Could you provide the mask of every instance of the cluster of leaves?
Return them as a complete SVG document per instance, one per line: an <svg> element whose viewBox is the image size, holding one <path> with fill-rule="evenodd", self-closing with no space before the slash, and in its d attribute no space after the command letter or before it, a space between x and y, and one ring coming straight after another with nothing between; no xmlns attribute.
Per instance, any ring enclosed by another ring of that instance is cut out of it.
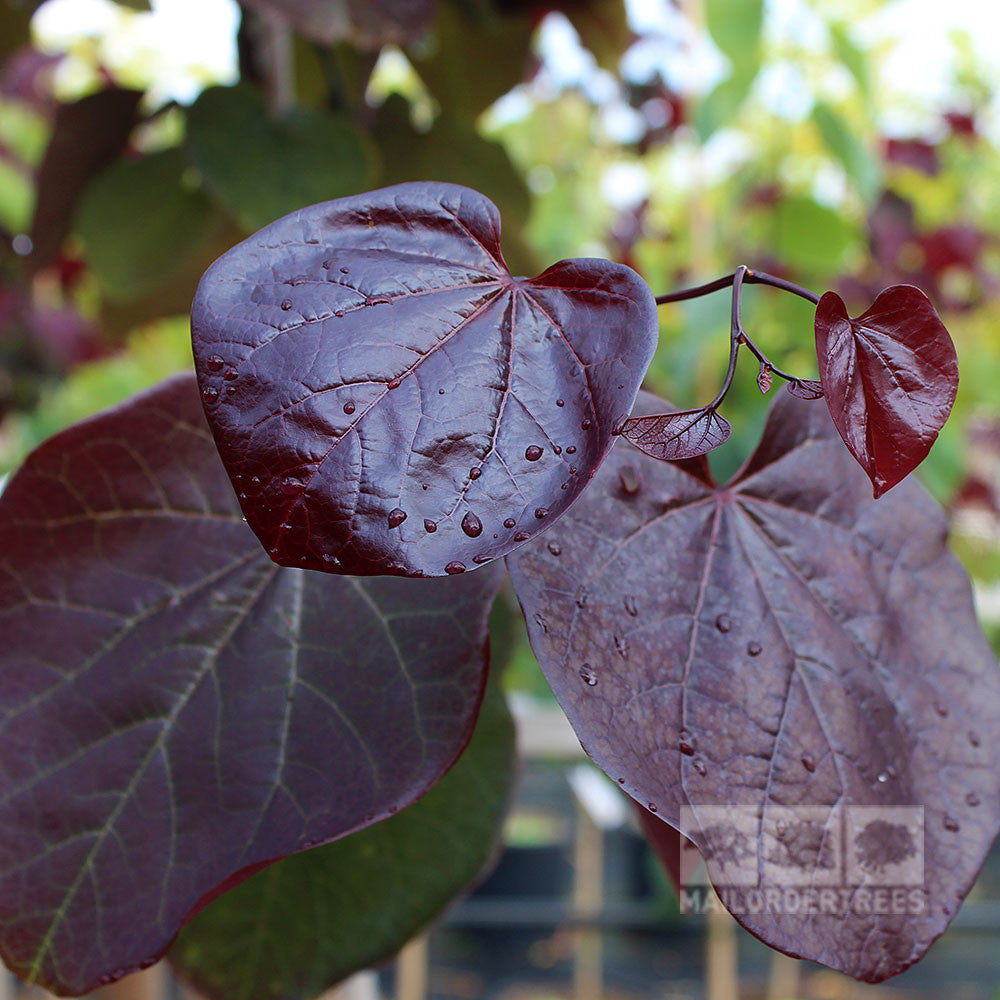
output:
<svg viewBox="0 0 1000 1000"><path fill-rule="evenodd" d="M693 434L653 459L614 437L668 404L637 393L657 340L656 300L641 278L625 266L592 259L561 261L533 279L513 278L502 260L498 210L481 194L452 184L411 183L317 205L281 218L221 257L202 278L191 315L197 378L184 375L55 437L32 454L0 498L0 614L10 656L1 727L8 792L0 807L4 847L0 917L4 960L23 977L75 994L157 959L191 917L170 958L214 996L276 997L318 990L397 947L479 869L494 844L512 769L509 725L494 698L458 768L425 798L464 749L479 711L487 668L486 626L505 556L539 662L587 751L630 795L701 847L716 879L710 833L684 820L684 807L712 803L820 809L823 829L839 822L843 806L923 805L926 816L924 907L907 917L738 914L747 927L775 946L877 982L913 963L943 929L974 878L1000 823L995 748L983 735L1000 722L1000 673L976 624L966 575L945 547L942 514L906 472L925 454L955 395L954 351L932 308L915 288L888 289L865 315L851 320L833 292L820 299L815 320L825 406L795 378L774 405L759 448L731 483L716 485ZM320 914L317 927L285 953L291 893L306 887ZM440 864L450 878L400 911L397 896ZM232 941L250 920L261 943L255 966L235 957ZM734 283L732 356L749 340L738 314L742 267ZM837 432L868 471L878 502Z"/></svg>
<svg viewBox="0 0 1000 1000"><path fill-rule="evenodd" d="M206 271L192 314L197 370L52 439L31 456L0 499L0 613L8 658L1 687L0 952L18 974L64 993L81 993L164 955L210 996L253 999L309 995L393 952L478 875L495 848L513 771L510 720L488 672L487 619L507 560L539 662L589 754L640 804L654 843L674 824L712 860L711 832L680 822L687 805L752 805L764 820L777 806L818 806L824 828L838 823L842 806L925 805L925 907L908 918L738 915L750 930L775 946L875 981L903 970L944 928L973 879L998 825L997 758L988 737L1000 715L996 664L975 623L965 575L943 547L944 519L908 474L925 456L953 403L957 376L953 346L926 297L908 285L886 290L856 319L828 292L814 316L821 381L785 376L759 351L734 307L729 372L720 397L684 414L638 391L659 333L653 293L631 269L602 260L563 260L531 280L513 277L500 251L498 212L486 198L452 184L407 185L327 202L369 186L429 178L484 189L504 212L506 256L515 273L537 271L525 232L529 193L503 149L477 134L475 117L530 72L526 42L550 3L247 0L240 86L208 89L189 109L149 113L138 92L111 86L73 104L39 104L49 141L19 148L17 170L34 180L34 213L0 217L12 236L27 219L32 252L0 259L0 324L15 315L23 367L56 372L112 346L136 322L187 310L196 280L218 253L280 214L324 201L266 227ZM652 151L690 116L703 139L738 113L762 64L761 4L709 0L709 31L731 64L730 77L696 107L664 85L635 88L634 101L670 104L667 121L640 141ZM754 209L781 264L827 272L847 260L846 221L808 197L763 191L752 174ZM702 456L730 433L718 409L744 346L760 361L760 392L788 377L754 456L728 484L716 485ZM402 97L371 109L363 96L375 53L386 41L402 45L441 112L427 131L415 129ZM628 39L620 3L581 0L560 5L602 66L613 66ZM861 191L872 193L880 176L835 110L818 106L812 123ZM296 101L283 103L254 14L294 27ZM560 203L548 239L579 246L576 205ZM621 258L647 264L640 213L620 233ZM837 57L865 78L846 31L838 31ZM31 290L55 279L62 301L38 306ZM24 11L0 7L16 24L0 46L26 36ZM74 309L97 290L100 306L88 322ZM257 940L252 964L233 942Z"/></svg>

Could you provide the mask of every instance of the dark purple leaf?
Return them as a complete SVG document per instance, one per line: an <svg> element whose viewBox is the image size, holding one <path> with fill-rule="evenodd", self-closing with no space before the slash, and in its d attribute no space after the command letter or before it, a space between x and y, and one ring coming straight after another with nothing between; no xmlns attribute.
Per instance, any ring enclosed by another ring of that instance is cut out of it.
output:
<svg viewBox="0 0 1000 1000"><path fill-rule="evenodd" d="M549 533L507 560L533 645L551 686L590 756L635 798L686 835L702 850L717 886L732 885L733 871L718 840L740 815L750 823L729 851L749 872L749 884L723 897L746 928L782 951L820 961L864 980L881 981L914 963L945 928L977 874L999 823L997 730L1000 725L1000 671L976 621L968 579L946 546L946 518L914 479L877 504L862 474L841 445L825 409L782 394L774 402L760 447L734 481L713 491L672 465L651 461L626 446L615 449L580 502ZM859 853L864 879L845 867L846 913L756 910L740 892L785 888L790 868L771 864L776 852L801 847L791 870L800 888L829 875L823 842L811 861L805 848L824 832ZM898 845L898 819L911 807L923 810L924 836L921 876L902 913L864 912L857 882L885 885L879 855ZM643 487L627 497L620 490L619 471L626 463L637 470ZM778 837L791 812L804 827L785 843ZM593 686L580 681L584 662L592 670Z"/></svg>
<svg viewBox="0 0 1000 1000"><path fill-rule="evenodd" d="M188 916L220 890L270 861L360 829L406 806L436 782L460 753L471 733L485 677L486 618L501 575L493 570L450 581L362 580L279 568L270 562L244 524L206 426L193 376L180 376L114 410L62 432L33 453L0 498L0 631L4 638L5 669L0 687L0 739L3 745L0 811L0 951L13 972L63 993L82 993L158 958Z"/></svg>
<svg viewBox="0 0 1000 1000"><path fill-rule="evenodd" d="M68 231L79 200L89 182L104 168L115 160L124 147L136 120L141 91L110 88L90 95L72 103L59 105L56 111L51 138L38 171L36 205L30 233L33 247L29 262L34 269L46 266L56 255Z"/></svg>
<svg viewBox="0 0 1000 1000"><path fill-rule="evenodd" d="M798 379L785 384L787 392L796 397L806 400L814 400L822 398L824 394L822 386L818 380L804 379Z"/></svg>
<svg viewBox="0 0 1000 1000"><path fill-rule="evenodd" d="M658 338L654 296L634 271L604 260L558 262L536 279L512 278L498 247L500 219L492 203L469 188L428 182L404 184L307 208L270 225L214 263L203 279L191 310L195 357L209 420L248 521L276 563L358 574L438 575L463 571L505 554L555 521L580 494L613 442L612 428L628 414Z"/></svg>
<svg viewBox="0 0 1000 1000"><path fill-rule="evenodd" d="M762 362L760 365L757 377L757 384L761 393L766 395L771 388L773 383L772 372L770 368Z"/></svg>
<svg viewBox="0 0 1000 1000"><path fill-rule="evenodd" d="M626 421L621 431L622 436L648 455L663 461L675 461L703 455L725 442L731 434L732 426L711 407L634 417Z"/></svg>
<svg viewBox="0 0 1000 1000"><path fill-rule="evenodd" d="M849 317L842 299L834 292L825 292L816 309L815 333L820 379L831 415L844 442L871 479L876 499L907 476L926 456L950 412L958 387L957 358L952 340L927 297L915 286L895 285L881 292L867 311L855 319Z"/></svg>

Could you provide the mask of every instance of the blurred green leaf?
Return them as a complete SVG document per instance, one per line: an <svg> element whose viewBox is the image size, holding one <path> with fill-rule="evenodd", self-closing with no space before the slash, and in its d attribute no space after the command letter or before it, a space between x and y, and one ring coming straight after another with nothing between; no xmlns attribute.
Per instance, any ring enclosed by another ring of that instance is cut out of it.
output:
<svg viewBox="0 0 1000 1000"><path fill-rule="evenodd" d="M869 59L865 52L855 44L846 26L840 23L831 23L828 27L833 50L838 59L853 76L863 96L868 99L871 93Z"/></svg>
<svg viewBox="0 0 1000 1000"><path fill-rule="evenodd" d="M333 843L282 859L212 902L183 929L168 955L174 966L211 998L230 1000L281 1000L313 997L352 973L393 955L481 874L496 850L513 783L515 767L513 724L496 679L489 684L472 741L453 769L421 799L397 815Z"/></svg>
<svg viewBox="0 0 1000 1000"><path fill-rule="evenodd" d="M189 110L187 144L189 156L211 194L250 233L293 211L312 204L363 191L368 183L373 166L365 139L347 119L319 110L296 109L279 119L270 117L259 92L246 85L212 88L204 92Z"/></svg>
<svg viewBox="0 0 1000 1000"><path fill-rule="evenodd" d="M43 116L29 106L27 102L0 98L0 148L5 148L29 167L36 167L43 153L49 136L49 126Z"/></svg>
<svg viewBox="0 0 1000 1000"><path fill-rule="evenodd" d="M34 205L34 186L25 168L0 157L0 227L16 234L25 232L29 227Z"/></svg>
<svg viewBox="0 0 1000 1000"><path fill-rule="evenodd" d="M721 82L699 102L695 115L695 127L700 140L703 144L720 128L732 122L746 99L753 84L756 71L736 73Z"/></svg>
<svg viewBox="0 0 1000 1000"><path fill-rule="evenodd" d="M882 178L880 163L873 152L846 123L840 114L825 102L818 102L814 108L812 118L828 150L842 165L866 203L872 203L880 190Z"/></svg>
<svg viewBox="0 0 1000 1000"><path fill-rule="evenodd" d="M424 51L413 51L414 67L442 108L454 117L472 122L484 110L524 79L530 55L530 41L534 24L529 15L519 11L501 12L489 3L454 0L439 0L437 19L429 42Z"/></svg>
<svg viewBox="0 0 1000 1000"><path fill-rule="evenodd" d="M583 0L566 6L563 11L579 35L581 42L594 56L599 66L613 73L617 72L620 60L632 37L623 0Z"/></svg>
<svg viewBox="0 0 1000 1000"><path fill-rule="evenodd" d="M840 213L805 197L788 197L780 200L773 210L772 220L774 236L773 250L780 260L791 267L831 275L838 273L844 266L848 252L856 242L856 231Z"/></svg>
<svg viewBox="0 0 1000 1000"><path fill-rule="evenodd" d="M120 160L97 177L85 194L76 217L76 230L83 241L87 258L108 297L121 301L138 298L169 282L210 238L215 227L209 203L201 193L185 182L185 161L181 150L174 148L135 160Z"/></svg>
<svg viewBox="0 0 1000 1000"><path fill-rule="evenodd" d="M763 0L707 0L705 10L707 27L715 43L731 62L734 75L753 78L760 64L764 7Z"/></svg>

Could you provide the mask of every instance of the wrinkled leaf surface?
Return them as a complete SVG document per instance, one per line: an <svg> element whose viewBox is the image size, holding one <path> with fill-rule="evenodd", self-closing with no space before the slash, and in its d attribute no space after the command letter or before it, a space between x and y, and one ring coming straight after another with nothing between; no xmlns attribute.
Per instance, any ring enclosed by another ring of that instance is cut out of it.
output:
<svg viewBox="0 0 1000 1000"><path fill-rule="evenodd" d="M656 462L620 445L605 462L587 493L549 534L507 559L542 669L588 753L638 801L687 835L706 856L716 886L732 886L735 872L748 879L725 900L743 925L774 947L877 982L914 963L947 925L982 863L998 827L998 750L992 735L1000 725L1000 671L975 619L968 578L945 544L946 518L917 482L907 481L885 501L873 502L863 475L842 446L825 408L782 393L774 403L760 446L733 483L713 490L671 464ZM831 886L847 892L833 912L754 909L750 891ZM865 894L892 882L911 857L922 863L913 896L879 910ZM638 488L623 491L619 471L632 466ZM905 839L903 859L891 853Z"/></svg>
<svg viewBox="0 0 1000 1000"><path fill-rule="evenodd" d="M192 312L195 358L209 420L248 521L276 563L359 574L440 575L465 571L512 550L556 520L581 492L613 442L612 429L628 414L655 346L658 325L652 293L632 269L600 260L563 260L535 279L512 278L500 255L498 214L490 201L466 187L429 183L405 184L308 208L271 224L216 262L201 281Z"/></svg>
<svg viewBox="0 0 1000 1000"><path fill-rule="evenodd" d="M895 285L881 292L869 309L857 318L849 318L843 300L834 292L825 292L816 309L815 332L820 379L831 415L844 442L871 479L875 497L879 497L905 477L924 459L951 411L958 385L958 369L954 344L928 298L913 285Z"/></svg>
<svg viewBox="0 0 1000 1000"><path fill-rule="evenodd" d="M486 619L500 576L492 570L451 581L359 580L276 568L243 522L202 415L195 379L187 374L60 434L36 450L0 496L0 626L5 646L0 702L0 949L11 970L61 993L81 993L158 958L198 903L248 869L371 824L412 802L441 777L469 739L485 676Z"/></svg>

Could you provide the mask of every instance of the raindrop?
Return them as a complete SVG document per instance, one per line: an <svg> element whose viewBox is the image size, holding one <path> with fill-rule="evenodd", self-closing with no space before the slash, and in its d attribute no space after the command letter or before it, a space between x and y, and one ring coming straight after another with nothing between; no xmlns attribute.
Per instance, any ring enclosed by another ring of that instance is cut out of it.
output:
<svg viewBox="0 0 1000 1000"><path fill-rule="evenodd" d="M348 415L354 414L355 410L355 405L352 401L347 401L343 406L343 412Z"/></svg>
<svg viewBox="0 0 1000 1000"><path fill-rule="evenodd" d="M628 656L628 643L627 638L616 635L613 635L613 640L615 648L618 654L625 660Z"/></svg>
<svg viewBox="0 0 1000 1000"><path fill-rule="evenodd" d="M334 314L336 318L342 318L345 314L343 310L337 310Z"/></svg>
<svg viewBox="0 0 1000 1000"><path fill-rule="evenodd" d="M596 673L587 662L579 669L579 674L581 678L589 687L597 686L598 680Z"/></svg>
<svg viewBox="0 0 1000 1000"><path fill-rule="evenodd" d="M636 617L638 613L638 608L636 599L634 595L629 594L624 596L624 607L627 613L632 617Z"/></svg>
<svg viewBox="0 0 1000 1000"><path fill-rule="evenodd" d="M226 391L227 395L235 395L237 391L236 387L231 385L226 387Z"/></svg>
<svg viewBox="0 0 1000 1000"><path fill-rule="evenodd" d="M232 381L238 378L238 371L233 367L227 369L223 375L223 378L227 381Z"/></svg>
<svg viewBox="0 0 1000 1000"><path fill-rule="evenodd" d="M525 541L529 538L529 534L524 531L518 531L513 537L514 542L521 542Z"/></svg>
<svg viewBox="0 0 1000 1000"><path fill-rule="evenodd" d="M465 572L466 568L464 564L460 561L451 561L445 567L445 572L450 575L457 575Z"/></svg>
<svg viewBox="0 0 1000 1000"><path fill-rule="evenodd" d="M814 759L811 755L806 754L801 756L801 763L809 773L815 772L816 765Z"/></svg>
<svg viewBox="0 0 1000 1000"><path fill-rule="evenodd" d="M281 483L280 489L282 493L289 496L293 496L302 493L305 487L300 481L292 477L286 477Z"/></svg>
<svg viewBox="0 0 1000 1000"><path fill-rule="evenodd" d="M557 407L563 407L564 405L564 400L560 398L556 400L556 403Z"/></svg>
<svg viewBox="0 0 1000 1000"><path fill-rule="evenodd" d="M204 389L202 394L205 401L213 402L218 399L219 393L217 388L210 386Z"/></svg>
<svg viewBox="0 0 1000 1000"><path fill-rule="evenodd" d="M650 802L646 805L650 812L657 813L657 807L654 803Z"/></svg>
<svg viewBox="0 0 1000 1000"><path fill-rule="evenodd" d="M433 520L429 519L424 519L424 527L426 532L431 533L436 532L437 528L437 524Z"/></svg>
<svg viewBox="0 0 1000 1000"><path fill-rule="evenodd" d="M561 546L558 542L554 541L549 541L547 545L547 549L552 555L557 557L561 554L562 550Z"/></svg>
<svg viewBox="0 0 1000 1000"><path fill-rule="evenodd" d="M548 633L548 623L546 619L540 614L535 614L535 620L536 624L541 628L544 633Z"/></svg>
<svg viewBox="0 0 1000 1000"><path fill-rule="evenodd" d="M445 389L443 388L439 388L438 390L438 394L440 395L444 395L445 393Z"/></svg>
<svg viewBox="0 0 1000 1000"><path fill-rule="evenodd" d="M936 702L934 707L936 711L940 717L945 718L949 715L949 710L947 706L941 702Z"/></svg>
<svg viewBox="0 0 1000 1000"><path fill-rule="evenodd" d="M632 496L638 493L640 486L639 479L636 470L630 465L624 465L619 470L619 478L623 491L628 495Z"/></svg>
<svg viewBox="0 0 1000 1000"><path fill-rule="evenodd" d="M510 529L514 528L516 525L516 520L513 518L508 518L504 520L503 524L505 528Z"/></svg>
<svg viewBox="0 0 1000 1000"><path fill-rule="evenodd" d="M281 301L280 308L284 311L289 311L292 307L292 303L290 299L285 299Z"/></svg>
<svg viewBox="0 0 1000 1000"><path fill-rule="evenodd" d="M887 772L882 772L878 774L877 779L878 782L883 784L887 782L889 777Z"/></svg>
<svg viewBox="0 0 1000 1000"><path fill-rule="evenodd" d="M400 508L395 508L389 512L387 520L389 528L395 528L402 524L407 518L407 513Z"/></svg>
<svg viewBox="0 0 1000 1000"><path fill-rule="evenodd" d="M681 753L687 756L693 756L695 752L695 746L690 742L682 738L679 743L678 747Z"/></svg>
<svg viewBox="0 0 1000 1000"><path fill-rule="evenodd" d="M959 822L949 815L945 815L942 822L943 827L950 832L958 832L960 828Z"/></svg>
<svg viewBox="0 0 1000 1000"><path fill-rule="evenodd" d="M467 536L472 537L477 537L482 533L483 527L482 523L479 517L470 511L465 514L461 523L462 529Z"/></svg>
<svg viewBox="0 0 1000 1000"><path fill-rule="evenodd" d="M577 450L575 446L571 445L565 449L567 454L571 455L575 454L576 450Z"/></svg>
<svg viewBox="0 0 1000 1000"><path fill-rule="evenodd" d="M747 652L752 657L758 656L762 651L762 647L760 643L756 641L750 641L747 646Z"/></svg>
<svg viewBox="0 0 1000 1000"><path fill-rule="evenodd" d="M590 428L592 423L590 419L584 419L581 423L581 429L586 430Z"/></svg>
<svg viewBox="0 0 1000 1000"><path fill-rule="evenodd" d="M490 561L491 557L490 555L483 553L473 556L473 562L477 564L482 564Z"/></svg>
<svg viewBox="0 0 1000 1000"><path fill-rule="evenodd" d="M553 450L554 454L558 455L562 455L562 450L561 446L557 445L553 445Z"/></svg>
<svg viewBox="0 0 1000 1000"><path fill-rule="evenodd" d="M323 562L335 567L340 567L340 562L339 558L329 553L323 553L322 558Z"/></svg>
<svg viewBox="0 0 1000 1000"><path fill-rule="evenodd" d="M534 515L536 519L542 519L546 517L550 512L548 508L543 507L539 507L535 509Z"/></svg>
<svg viewBox="0 0 1000 1000"><path fill-rule="evenodd" d="M530 445L525 451L525 458L530 462L538 461L542 457L543 449L536 445Z"/></svg>
<svg viewBox="0 0 1000 1000"><path fill-rule="evenodd" d="M348 267L344 266L340 268L340 272L345 275L350 273Z"/></svg>
<svg viewBox="0 0 1000 1000"><path fill-rule="evenodd" d="M980 744L980 738L978 734L974 731L970 730L968 734L968 739L970 744L974 747L978 747Z"/></svg>
<svg viewBox="0 0 1000 1000"><path fill-rule="evenodd" d="M387 390L393 390L398 388L401 383L400 378L396 377L398 378L394 378L387 383Z"/></svg>
<svg viewBox="0 0 1000 1000"><path fill-rule="evenodd" d="M980 803L980 797L974 792L968 792L965 798L966 803L971 807L977 807Z"/></svg>
<svg viewBox="0 0 1000 1000"><path fill-rule="evenodd" d="M482 469L477 467L470 469L469 476L470 480L475 480L479 479L482 473Z"/></svg>
<svg viewBox="0 0 1000 1000"><path fill-rule="evenodd" d="M578 469L574 466L570 466L568 470L569 473L572 477L572 475L576 475Z"/></svg>
<svg viewBox="0 0 1000 1000"><path fill-rule="evenodd" d="M718 631L722 633L727 633L732 628L732 622L729 616L725 614L720 614L716 619L715 624Z"/></svg>
<svg viewBox="0 0 1000 1000"><path fill-rule="evenodd" d="M696 771L699 775L704 776L707 772L707 768L705 764L702 760L698 759L693 762L693 766Z"/></svg>
<svg viewBox="0 0 1000 1000"><path fill-rule="evenodd" d="M624 784L625 782L625 778L623 777L619 777L618 780L619 784Z"/></svg>
<svg viewBox="0 0 1000 1000"><path fill-rule="evenodd" d="M581 610L586 607L587 601L587 595L585 590L581 588L577 593L575 600L576 606Z"/></svg>
<svg viewBox="0 0 1000 1000"><path fill-rule="evenodd" d="M210 371L216 372L222 369L225 363L223 358L217 355L211 355L206 360L206 364Z"/></svg>

